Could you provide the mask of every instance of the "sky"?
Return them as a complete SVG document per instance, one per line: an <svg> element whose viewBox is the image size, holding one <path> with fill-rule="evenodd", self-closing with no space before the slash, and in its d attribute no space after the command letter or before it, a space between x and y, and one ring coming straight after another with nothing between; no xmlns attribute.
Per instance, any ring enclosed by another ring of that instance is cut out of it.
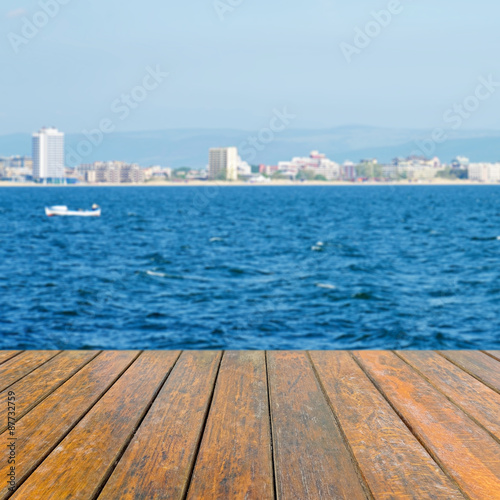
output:
<svg viewBox="0 0 500 500"><path fill-rule="evenodd" d="M105 125L119 131L136 131L178 128L229 128L251 130L268 125L277 110L294 116L287 127L316 129L352 125L418 129L439 127L447 110L468 100L472 110L460 125L465 129L500 129L500 68L498 62L500 3L496 0L369 0L345 1L321 0L141 0L2 0L0 14L0 134L30 133L47 124L73 134ZM475 106L473 97L481 78L495 82L489 94Z"/></svg>

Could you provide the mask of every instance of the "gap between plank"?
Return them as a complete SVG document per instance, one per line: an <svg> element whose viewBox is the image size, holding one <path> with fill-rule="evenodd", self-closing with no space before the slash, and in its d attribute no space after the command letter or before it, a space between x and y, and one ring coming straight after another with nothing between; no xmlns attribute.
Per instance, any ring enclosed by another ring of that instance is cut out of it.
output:
<svg viewBox="0 0 500 500"><path fill-rule="evenodd" d="M466 373L470 375L480 382L494 391L499 394L500 394L500 390L485 381L468 369L452 359L447 357L446 355L438 351L436 351L437 354L441 356L448 361ZM497 361L496 358L491 358Z"/></svg>
<svg viewBox="0 0 500 500"><path fill-rule="evenodd" d="M479 351L494 359L495 360L500 362L500 357L489 352L484 350Z"/></svg>
<svg viewBox="0 0 500 500"><path fill-rule="evenodd" d="M34 404L26 409L22 412L19 412L21 416L16 416L16 421L18 422L31 411L44 401L48 397L65 383L78 373L87 365L93 360L97 358L103 351L98 351L95 355L84 363L79 369L56 385L53 389L38 401ZM8 426L0 427L0 435L7 430Z"/></svg>
<svg viewBox="0 0 500 500"><path fill-rule="evenodd" d="M21 376L21 377L13 382L8 386L3 389L2 392L6 391L10 388L15 384L36 370L44 365L48 362L55 358L63 352L62 350L58 351L53 351L57 353L43 362L39 365L35 367L30 371ZM6 361L9 361L15 358L16 356L13 357ZM23 351L26 352L30 352L28 351ZM31 352L35 352L37 351L33 351Z"/></svg>
<svg viewBox="0 0 500 500"><path fill-rule="evenodd" d="M28 471L27 476L16 484L16 490L8 494L5 498L7 499L17 492L20 486L29 479L31 475L43 462L52 452L83 419L92 409L107 393L117 382L122 376L133 364L144 351L140 351L124 368L117 376L115 380L106 391L104 391L100 397L95 401L93 405L84 412L67 430L61 437L47 452L43 454L34 466Z"/></svg>
<svg viewBox="0 0 500 500"><path fill-rule="evenodd" d="M19 351L9 358L6 359L0 362L0 365L5 363L13 359L17 356L27 351L21 350Z"/></svg>
<svg viewBox="0 0 500 500"><path fill-rule="evenodd" d="M186 500L192 481L193 477L193 473L198 457L206 427L212 408L212 405L220 371L225 352L222 350L214 382L209 399L206 412L199 436L196 444L194 453L192 461L188 470L188 480L187 478L185 489L182 495L182 500Z"/></svg>
<svg viewBox="0 0 500 500"><path fill-rule="evenodd" d="M277 477L276 464L274 453L273 423L272 415L271 402L271 387L269 378L268 359L268 351L264 351L265 360L266 378L267 389L268 407L269 422L270 436L271 458L272 471L273 477L272 476L273 484L273 498L276 499L278 498L276 477Z"/></svg>
<svg viewBox="0 0 500 500"><path fill-rule="evenodd" d="M100 495L109 479L119 463L130 443L138 431L152 406L156 400L158 395L166 383L179 360L183 352L182 350L171 367L167 372L154 393L150 401L146 406L142 414L133 429L128 439L125 440L120 451L118 453L116 459L102 479L95 492L90 498L89 500L95 500Z"/></svg>
<svg viewBox="0 0 500 500"><path fill-rule="evenodd" d="M351 356L368 378L404 424L415 438L425 450L443 472L448 479L456 486L465 499L471 500L469 496L464 492L460 486L441 461L431 450L414 430L412 426L393 404L392 402L374 378L369 374L368 370L364 368L364 366L351 351L350 354Z"/></svg>
<svg viewBox="0 0 500 500"><path fill-rule="evenodd" d="M459 403L456 402L452 399L435 385L426 375L403 358L394 350L393 353L419 375L426 381L438 392L443 396L460 411L466 415L469 419L479 427L489 434L492 438L500 444L500 439L490 432L487 428L468 413L468 411L461 407Z"/></svg>
<svg viewBox="0 0 500 500"><path fill-rule="evenodd" d="M318 372L310 354L310 351L306 351L307 356L320 389L326 401L326 402L332 413L342 439L350 456L352 462L356 473L359 479L363 489L367 495L368 498L373 499L375 498L371 490L359 464L355 456L346 434L345 433L343 428L324 387Z"/></svg>

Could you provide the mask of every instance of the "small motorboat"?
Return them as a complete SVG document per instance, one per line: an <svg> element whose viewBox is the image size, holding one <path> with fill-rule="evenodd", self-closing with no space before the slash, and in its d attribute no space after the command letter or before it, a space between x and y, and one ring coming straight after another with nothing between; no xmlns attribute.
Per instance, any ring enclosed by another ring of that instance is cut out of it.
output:
<svg viewBox="0 0 500 500"><path fill-rule="evenodd" d="M59 216L68 216L91 217L101 217L101 209L98 205L94 204L91 210L85 210L81 209L77 210L69 210L67 206L53 206L45 208L45 212L48 217Z"/></svg>

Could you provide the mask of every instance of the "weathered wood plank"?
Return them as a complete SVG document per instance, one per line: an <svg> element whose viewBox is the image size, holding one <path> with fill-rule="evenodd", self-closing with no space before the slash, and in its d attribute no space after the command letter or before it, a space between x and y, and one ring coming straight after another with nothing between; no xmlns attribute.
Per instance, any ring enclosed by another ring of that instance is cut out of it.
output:
<svg viewBox="0 0 500 500"><path fill-rule="evenodd" d="M99 351L64 351L39 367L12 385L0 394L0 401L6 401L8 392L14 391L16 400L16 418L18 420L34 407L49 394L55 390L73 375L84 365L97 355ZM0 423L0 433L4 431L7 427L6 423L7 419L3 417ZM3 406L0 411L7 411L7 407Z"/></svg>
<svg viewBox="0 0 500 500"><path fill-rule="evenodd" d="M12 498L41 498L45 500L69 498L88 499L94 497L99 491L134 431L178 357L179 352L149 351L141 354L136 360L101 399L31 475Z"/></svg>
<svg viewBox="0 0 500 500"><path fill-rule="evenodd" d="M491 351L486 351L488 355L489 355L500 361L500 351L497 350L493 351L489 350Z"/></svg>
<svg viewBox="0 0 500 500"><path fill-rule="evenodd" d="M221 353L212 351L198 352L186 351L181 356L141 425L101 493L99 499L169 499L183 498L185 494L204 425L220 360Z"/></svg>
<svg viewBox="0 0 500 500"><path fill-rule="evenodd" d="M50 359L57 355L61 351L52 351L46 350L44 351L25 351L0 365L0 391L2 391Z"/></svg>
<svg viewBox="0 0 500 500"><path fill-rule="evenodd" d="M187 499L251 499L262 500L274 498L273 472L265 353L254 351L239 352L231 351L224 354L217 382L214 397L188 494Z"/></svg>
<svg viewBox="0 0 500 500"><path fill-rule="evenodd" d="M348 352L310 352L312 359L329 400L358 462L363 475L376 499L441 499L446 500L464 498L455 484L447 477L405 425L353 359Z"/></svg>
<svg viewBox="0 0 500 500"><path fill-rule="evenodd" d="M23 351L17 351L12 350L8 351L0 351L0 364L5 362L17 355L21 353Z"/></svg>
<svg viewBox="0 0 500 500"><path fill-rule="evenodd" d="M500 391L500 362L481 352L477 351L437 351L443 356L457 365L461 368L477 378L496 391Z"/></svg>
<svg viewBox="0 0 500 500"><path fill-rule="evenodd" d="M471 498L489 500L497 498L500 491L500 445L483 429L478 426L468 417L395 354L390 352L374 351L358 351L355 355L386 396L437 461L455 480L465 494Z"/></svg>
<svg viewBox="0 0 500 500"><path fill-rule="evenodd" d="M57 444L74 425L94 404L138 355L138 351L128 352L104 352L88 364L40 403L16 424L17 449L22 451L17 453L16 466L17 485L19 485ZM0 483L0 498L5 498L9 494L6 483ZM0 475L6 477L8 467L6 462L1 462L0 467ZM5 442L8 437L6 432L0 436L0 441Z"/></svg>
<svg viewBox="0 0 500 500"><path fill-rule="evenodd" d="M277 494L280 499L345 499L352 500L367 498L349 451L346 447L331 410L323 394L306 353L302 352L268 352L269 383Z"/></svg>
<svg viewBox="0 0 500 500"><path fill-rule="evenodd" d="M443 393L465 412L479 423L500 440L500 395L435 352L409 351L398 351L398 355L415 368L432 384Z"/></svg>

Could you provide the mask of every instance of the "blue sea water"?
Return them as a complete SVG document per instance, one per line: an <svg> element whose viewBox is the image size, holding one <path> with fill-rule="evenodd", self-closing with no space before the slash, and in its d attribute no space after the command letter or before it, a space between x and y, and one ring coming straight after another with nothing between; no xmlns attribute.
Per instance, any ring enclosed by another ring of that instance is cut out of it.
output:
<svg viewBox="0 0 500 500"><path fill-rule="evenodd" d="M0 349L144 348L167 349L272 349L465 348L500 349L500 186L373 186L208 187L136 187L0 188ZM44 206L62 204L74 208L87 208L97 202L104 210L101 218L46 218Z"/></svg>

